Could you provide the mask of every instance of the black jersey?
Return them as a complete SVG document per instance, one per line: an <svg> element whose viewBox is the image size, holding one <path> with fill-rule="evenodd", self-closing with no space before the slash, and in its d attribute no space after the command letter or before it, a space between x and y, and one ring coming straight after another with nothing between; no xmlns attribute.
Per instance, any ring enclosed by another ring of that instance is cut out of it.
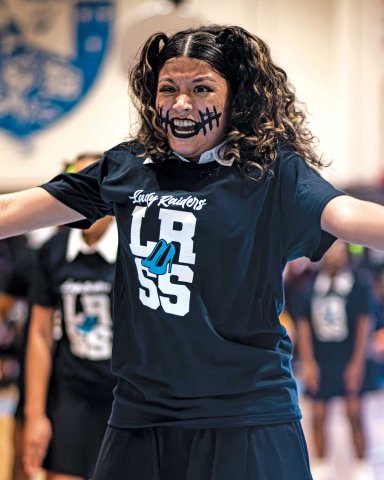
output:
<svg viewBox="0 0 384 480"><path fill-rule="evenodd" d="M356 341L357 324L360 315L371 315L373 311L373 299L371 286L364 277L345 268L332 279L326 272L320 272L303 294L296 299L295 317L302 317L308 321L312 332L314 355L321 369L333 369L335 364L344 368L351 359Z"/></svg>
<svg viewBox="0 0 384 480"><path fill-rule="evenodd" d="M22 300L25 304L25 323L22 328L19 346L17 351L19 364L20 368L19 375L17 379L18 395L18 401L15 416L22 419L25 399L25 358L29 331L30 319L30 297L31 287L35 278L36 262L36 251L25 247L18 257L15 263L14 269L5 289L5 293Z"/></svg>
<svg viewBox="0 0 384 480"><path fill-rule="evenodd" d="M52 382L54 387L63 382L69 389L100 400L109 399L117 379L111 372L110 363L112 340L112 325L111 314L112 294L115 266L112 257L107 260L97 250L93 253L84 253L71 249L70 245L76 245L76 237L70 243L71 235L81 232L65 228L46 242L38 253L38 265L32 293L32 302L46 307L55 307L61 312L63 336L58 343L55 355ZM117 239L113 232L113 224L104 236L109 235L108 247L116 252Z"/></svg>
<svg viewBox="0 0 384 480"><path fill-rule="evenodd" d="M328 201L341 193L329 184L297 155L282 149L273 165L273 175L258 182L246 177L236 164L225 166L218 163L196 164L170 158L158 164L138 157L136 148L121 144L106 153L102 160L76 174L58 176L43 187L58 199L92 221L107 214L115 214L119 232L119 254L116 266L114 317L114 340L113 369L119 378L110 425L120 427L139 427L153 425L204 427L251 425L286 422L300 417L296 386L291 369L291 343L279 319L283 304L282 271L287 261L304 255L318 261L335 238L320 229L321 212Z"/></svg>
<svg viewBox="0 0 384 480"><path fill-rule="evenodd" d="M348 269L343 269L333 279L324 271L318 273L308 288L294 299L295 308L293 313L296 318L300 317L309 323L312 335L313 353L320 370L320 378L317 392L305 392L311 397L318 400L325 401L337 396L346 397L350 394L345 387L345 370L352 358L356 342L358 320L361 315L371 315L373 307L373 298L370 284L363 276ZM359 394L378 388L378 378L375 366L368 358L364 365L364 373L362 383Z"/></svg>

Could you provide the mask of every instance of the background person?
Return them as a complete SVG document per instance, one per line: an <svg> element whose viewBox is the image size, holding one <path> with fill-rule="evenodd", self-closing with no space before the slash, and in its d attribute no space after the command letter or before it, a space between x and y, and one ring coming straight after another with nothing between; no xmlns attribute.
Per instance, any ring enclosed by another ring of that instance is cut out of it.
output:
<svg viewBox="0 0 384 480"><path fill-rule="evenodd" d="M112 403L112 391L116 381L110 370L110 362L112 339L111 303L117 244L117 234L112 217L108 216L96 222L89 228L83 231L64 228L44 245L39 252L32 296L33 305L27 350L24 446L24 463L26 472L31 475L42 465L47 471L47 479L88 479L92 474ZM54 346L53 337L55 309L61 310L63 336ZM74 165L74 172L93 163L100 155L80 155Z"/></svg>
<svg viewBox="0 0 384 480"><path fill-rule="evenodd" d="M372 287L363 277L352 270L346 244L337 240L324 256L320 270L307 290L296 301L297 309L297 342L303 381L306 387L306 393L311 397L312 433L317 457L313 466L314 480L331 479L329 464L326 459L329 452L326 422L330 399L341 396L345 402L345 412L350 426L351 438L357 460L353 468L354 479L365 480L374 479L373 469L366 463L366 435L362 413L362 394L368 389L374 388L373 380L367 374L367 350L373 326L372 322L373 304Z"/></svg>

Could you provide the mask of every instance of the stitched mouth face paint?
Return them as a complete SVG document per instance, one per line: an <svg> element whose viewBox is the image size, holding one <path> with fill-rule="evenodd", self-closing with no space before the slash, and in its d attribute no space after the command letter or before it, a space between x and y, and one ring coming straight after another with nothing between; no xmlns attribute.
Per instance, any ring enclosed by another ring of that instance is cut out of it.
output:
<svg viewBox="0 0 384 480"><path fill-rule="evenodd" d="M171 131L172 135L178 138L189 138L198 135L201 129L205 137L208 131L212 131L213 127L219 128L219 120L223 113L217 112L215 105L211 111L207 106L205 112L198 110L198 113L200 117L200 121L197 122L190 119L177 118L169 119L169 110L163 115L163 107L158 107L158 117L160 126L164 128L165 132L168 133L168 127Z"/></svg>

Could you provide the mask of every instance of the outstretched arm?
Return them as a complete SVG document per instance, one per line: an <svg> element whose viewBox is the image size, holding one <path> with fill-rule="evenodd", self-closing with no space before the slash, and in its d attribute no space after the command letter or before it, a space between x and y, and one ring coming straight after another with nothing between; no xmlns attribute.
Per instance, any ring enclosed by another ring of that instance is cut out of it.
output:
<svg viewBox="0 0 384 480"><path fill-rule="evenodd" d="M321 223L322 229L347 242L361 244L373 248L384 250L384 207L375 203L359 200L353 197L343 195L333 198L325 207L322 214Z"/></svg>
<svg viewBox="0 0 384 480"><path fill-rule="evenodd" d="M32 230L49 226L64 224L78 221L84 219L85 217L62 203L42 188L37 187L15 193L0 195L0 238L4 238L25 233Z"/></svg>

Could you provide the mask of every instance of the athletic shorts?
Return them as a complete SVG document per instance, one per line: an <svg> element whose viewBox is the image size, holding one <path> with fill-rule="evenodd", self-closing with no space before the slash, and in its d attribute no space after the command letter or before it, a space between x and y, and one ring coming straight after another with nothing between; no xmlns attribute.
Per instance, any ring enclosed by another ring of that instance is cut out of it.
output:
<svg viewBox="0 0 384 480"><path fill-rule="evenodd" d="M47 411L52 424L53 434L43 466L46 470L58 473L83 477L89 479L93 473L100 448L105 432L112 405L112 393L110 402L102 402L79 395L66 389L61 389L50 396Z"/></svg>
<svg viewBox="0 0 384 480"><path fill-rule="evenodd" d="M308 480L312 480L306 445L300 422L293 423L269 426L220 428L214 429L193 429L166 427L138 428L134 429L119 429L108 427L103 443L92 480Z"/></svg>

